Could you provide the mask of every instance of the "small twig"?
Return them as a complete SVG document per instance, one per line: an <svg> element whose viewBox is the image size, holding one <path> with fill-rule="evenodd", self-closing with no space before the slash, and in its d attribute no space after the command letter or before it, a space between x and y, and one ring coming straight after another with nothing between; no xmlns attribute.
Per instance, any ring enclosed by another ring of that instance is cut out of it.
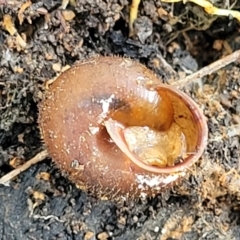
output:
<svg viewBox="0 0 240 240"><path fill-rule="evenodd" d="M200 78L204 77L204 76L212 74L214 72L215 72L229 64L234 62L240 59L240 50L238 50L234 52L221 59L216 61L209 65L190 75L185 78L178 81L172 83L171 85L181 88L193 81Z"/></svg>
<svg viewBox="0 0 240 240"><path fill-rule="evenodd" d="M68 5L69 4L74 7L76 7L77 3L76 4L76 0L62 0L62 4L61 7L62 9L66 9Z"/></svg>
<svg viewBox="0 0 240 240"><path fill-rule="evenodd" d="M33 165L39 162L44 160L48 155L48 154L47 150L43 150L34 157L26 162L26 163L17 168L5 175L1 178L0 179L0 184L6 185L8 182L9 181L18 175L22 172L26 170Z"/></svg>
<svg viewBox="0 0 240 240"><path fill-rule="evenodd" d="M134 34L133 24L137 17L138 12L138 8L141 0L132 0L132 3L130 7L129 25L129 37L133 36Z"/></svg>

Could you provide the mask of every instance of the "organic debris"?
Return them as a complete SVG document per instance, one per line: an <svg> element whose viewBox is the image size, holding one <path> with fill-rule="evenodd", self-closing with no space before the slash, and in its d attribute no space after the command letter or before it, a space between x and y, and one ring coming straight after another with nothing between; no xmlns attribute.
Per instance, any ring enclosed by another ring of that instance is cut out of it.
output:
<svg viewBox="0 0 240 240"><path fill-rule="evenodd" d="M240 12L235 10L225 9L218 8L216 7L210 2L206 0L190 0L187 2L192 2L204 8L204 9L207 13L211 15L226 16L228 17L231 16L235 18L240 22ZM162 2L171 3L179 2L183 1L185 4L185 1L183 0L162 0Z"/></svg>
<svg viewBox="0 0 240 240"><path fill-rule="evenodd" d="M7 14L8 15L4 15L3 20L3 25L8 32L9 32L11 36L15 36L16 38L17 44L18 44L23 48L27 47L26 46L26 42L24 40L19 34L16 29L12 20L12 17L11 16Z"/></svg>

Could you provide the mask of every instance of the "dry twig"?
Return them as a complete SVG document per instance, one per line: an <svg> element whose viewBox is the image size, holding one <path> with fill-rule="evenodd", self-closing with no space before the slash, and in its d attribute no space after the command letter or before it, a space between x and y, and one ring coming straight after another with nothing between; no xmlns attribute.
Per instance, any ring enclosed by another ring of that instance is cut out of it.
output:
<svg viewBox="0 0 240 240"><path fill-rule="evenodd" d="M133 24L137 17L139 4L141 0L132 0L132 3L130 7L129 25L129 36L130 36L134 35Z"/></svg>
<svg viewBox="0 0 240 240"><path fill-rule="evenodd" d="M240 50L238 50L234 52L221 59L216 61L209 65L190 75L183 79L175 82L171 84L171 85L181 88L193 81L199 78L201 78L214 72L215 72L231 63L236 62L234 61L240 60Z"/></svg>
<svg viewBox="0 0 240 240"><path fill-rule="evenodd" d="M19 167L17 168L5 175L1 178L0 179L0 184L6 185L7 183L22 172L26 170L33 165L45 159L48 155L48 154L47 150L43 150L34 157Z"/></svg>

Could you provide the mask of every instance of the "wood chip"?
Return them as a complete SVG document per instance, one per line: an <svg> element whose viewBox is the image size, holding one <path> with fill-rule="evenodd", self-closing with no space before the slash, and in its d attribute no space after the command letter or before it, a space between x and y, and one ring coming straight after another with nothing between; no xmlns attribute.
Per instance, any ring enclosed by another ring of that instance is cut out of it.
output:
<svg viewBox="0 0 240 240"><path fill-rule="evenodd" d="M70 10L64 10L62 13L63 16L66 21L70 21L76 17L74 16L76 16L74 12Z"/></svg>
<svg viewBox="0 0 240 240"><path fill-rule="evenodd" d="M35 177L39 180L43 180L48 181L50 180L50 174L47 172L41 172Z"/></svg>
<svg viewBox="0 0 240 240"><path fill-rule="evenodd" d="M89 231L85 234L84 239L85 240L90 240L94 235L94 233L90 231Z"/></svg>
<svg viewBox="0 0 240 240"><path fill-rule="evenodd" d="M42 193L38 191L34 191L33 194L34 199L36 199L37 201L37 199L41 200L45 200L45 195Z"/></svg>
<svg viewBox="0 0 240 240"><path fill-rule="evenodd" d="M16 36L17 43L23 48L27 47L26 46L26 43L22 37L21 37L17 31L10 15L6 14L5 16L4 14L3 21L3 25L5 29L9 32L11 36Z"/></svg>
<svg viewBox="0 0 240 240"><path fill-rule="evenodd" d="M24 18L24 14L23 14L26 9L30 6L32 5L31 1L26 1L28 2L23 3L19 11L18 12L18 17L20 25L22 25Z"/></svg>

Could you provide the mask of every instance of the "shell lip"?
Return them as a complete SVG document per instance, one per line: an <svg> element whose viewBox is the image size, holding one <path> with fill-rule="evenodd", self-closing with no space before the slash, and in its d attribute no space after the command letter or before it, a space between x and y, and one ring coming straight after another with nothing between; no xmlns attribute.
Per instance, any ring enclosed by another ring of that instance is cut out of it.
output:
<svg viewBox="0 0 240 240"><path fill-rule="evenodd" d="M207 145L208 134L208 130L206 118L201 110L195 101L191 99L188 95L177 89L167 85L165 86L161 85L161 87L171 91L176 94L181 98L191 111L194 119L197 123L199 135L197 144L195 152L188 154L188 157L184 159L181 163L177 163L176 165L172 166L162 167L152 166L145 163L139 159L132 153L128 147L122 131L125 127L125 126L111 118L105 120L104 124L109 134L112 139L116 144L127 156L127 157L139 167L153 173L160 173L171 174L171 173L184 171L193 164L200 158L204 151Z"/></svg>

